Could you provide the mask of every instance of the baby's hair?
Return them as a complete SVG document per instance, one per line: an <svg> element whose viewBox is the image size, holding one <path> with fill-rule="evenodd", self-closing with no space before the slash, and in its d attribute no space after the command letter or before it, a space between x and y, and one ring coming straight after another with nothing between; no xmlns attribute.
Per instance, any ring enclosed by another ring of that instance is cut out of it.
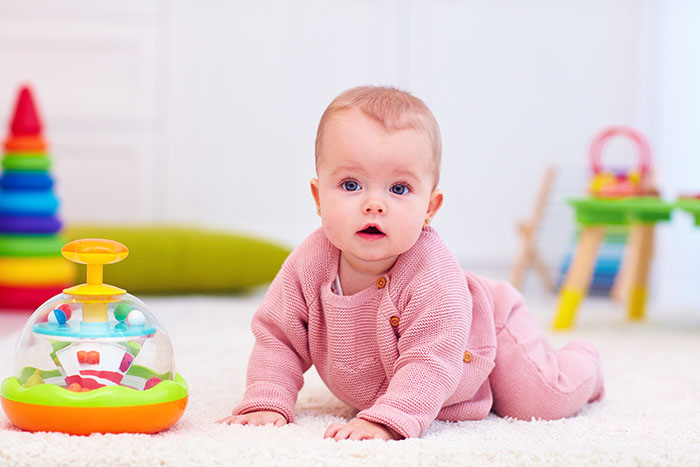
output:
<svg viewBox="0 0 700 467"><path fill-rule="evenodd" d="M321 151L325 126L333 116L343 111L351 109L358 109L388 130L414 129L427 136L432 148L433 154L435 181L436 186L438 181L442 148L442 143L438 123L431 111L422 100L406 92L394 87L378 86L360 86L344 91L331 102L324 112L319 122L315 144L315 160L317 168L321 155Z"/></svg>

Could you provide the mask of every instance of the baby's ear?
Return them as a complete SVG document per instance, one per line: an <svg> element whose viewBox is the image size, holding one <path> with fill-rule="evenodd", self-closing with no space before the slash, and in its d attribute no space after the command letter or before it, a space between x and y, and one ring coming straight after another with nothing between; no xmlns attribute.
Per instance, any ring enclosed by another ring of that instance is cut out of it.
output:
<svg viewBox="0 0 700 467"><path fill-rule="evenodd" d="M441 207L443 203L444 197L442 190L435 188L431 194L427 212L427 217L431 219L435 216Z"/></svg>
<svg viewBox="0 0 700 467"><path fill-rule="evenodd" d="M317 178L312 178L310 182L310 189L316 205L317 211L318 213L320 210L320 205L319 186L319 182Z"/></svg>

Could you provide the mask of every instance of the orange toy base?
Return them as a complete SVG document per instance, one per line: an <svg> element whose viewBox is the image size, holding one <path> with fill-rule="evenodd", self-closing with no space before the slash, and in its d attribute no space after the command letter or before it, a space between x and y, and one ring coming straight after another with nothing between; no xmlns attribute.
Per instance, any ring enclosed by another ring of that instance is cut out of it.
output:
<svg viewBox="0 0 700 467"><path fill-rule="evenodd" d="M75 407L36 405L13 401L5 398L1 398L3 408L7 416L17 427L31 432L40 431L53 431L76 435L88 435L92 433L157 433L168 428L177 422L183 414L187 405L188 397L177 400L159 404L118 407Z"/></svg>

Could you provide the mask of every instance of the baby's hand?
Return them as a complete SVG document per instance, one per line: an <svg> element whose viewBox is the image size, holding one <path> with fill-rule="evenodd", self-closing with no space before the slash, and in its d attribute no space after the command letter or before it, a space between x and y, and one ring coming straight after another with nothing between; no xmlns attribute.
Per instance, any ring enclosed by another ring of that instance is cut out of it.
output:
<svg viewBox="0 0 700 467"><path fill-rule="evenodd" d="M218 421L218 423L235 424L260 426L269 424L273 424L275 426L282 426L288 423L287 422L286 418L278 412L270 411L257 411L239 415L232 415L225 417Z"/></svg>
<svg viewBox="0 0 700 467"><path fill-rule="evenodd" d="M403 439L400 435L393 430L383 425L356 418L345 424L334 423L329 426L324 434L324 438L332 438L337 441L347 439L354 440L377 439L389 440L396 439Z"/></svg>

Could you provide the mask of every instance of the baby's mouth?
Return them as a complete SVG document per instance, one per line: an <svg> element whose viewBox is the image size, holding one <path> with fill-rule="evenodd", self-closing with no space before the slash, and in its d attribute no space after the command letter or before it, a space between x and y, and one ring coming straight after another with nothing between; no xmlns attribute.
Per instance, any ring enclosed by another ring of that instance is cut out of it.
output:
<svg viewBox="0 0 700 467"><path fill-rule="evenodd" d="M384 238L386 235L380 228L375 225L368 225L363 229L357 232L360 237L366 239L377 239Z"/></svg>

